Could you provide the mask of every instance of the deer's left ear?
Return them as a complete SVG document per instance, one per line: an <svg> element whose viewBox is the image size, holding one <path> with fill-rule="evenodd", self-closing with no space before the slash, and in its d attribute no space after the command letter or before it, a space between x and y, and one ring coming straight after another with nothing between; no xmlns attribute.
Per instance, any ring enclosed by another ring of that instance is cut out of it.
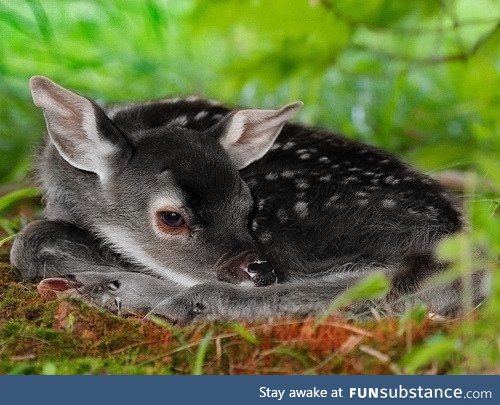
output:
<svg viewBox="0 0 500 405"><path fill-rule="evenodd" d="M222 131L222 135L218 134L218 138L219 142L229 155L238 170L247 166L254 161L262 157L270 148L279 134L284 125L298 110L304 104L301 102L296 102L275 110L267 110L253 109L241 110L234 112L228 116L224 123L224 127Z"/></svg>

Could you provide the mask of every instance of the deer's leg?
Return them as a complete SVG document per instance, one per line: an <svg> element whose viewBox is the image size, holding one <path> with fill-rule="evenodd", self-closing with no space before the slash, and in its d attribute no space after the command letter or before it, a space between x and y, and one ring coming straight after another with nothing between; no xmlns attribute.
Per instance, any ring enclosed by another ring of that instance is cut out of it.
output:
<svg viewBox="0 0 500 405"><path fill-rule="evenodd" d="M99 241L88 232L71 224L57 221L41 220L29 224L15 239L10 255L12 265L19 270L23 280L37 281L49 277L63 277L68 274L73 274L88 271L106 272L119 270L121 268L127 268L126 264L121 263L117 257L111 251L101 247Z"/></svg>
<svg viewBox="0 0 500 405"><path fill-rule="evenodd" d="M91 303L104 308L112 312L116 312L138 314L143 314L149 312L165 299L181 291L181 287L167 281L146 274L135 272L120 271L116 272L84 272L75 274L70 277L70 284L72 288L68 293Z"/></svg>

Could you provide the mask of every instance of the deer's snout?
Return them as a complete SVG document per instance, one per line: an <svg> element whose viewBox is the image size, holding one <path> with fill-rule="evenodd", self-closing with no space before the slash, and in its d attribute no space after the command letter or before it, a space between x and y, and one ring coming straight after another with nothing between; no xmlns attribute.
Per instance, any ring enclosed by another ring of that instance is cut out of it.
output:
<svg viewBox="0 0 500 405"><path fill-rule="evenodd" d="M263 261L259 256L258 251L251 250L239 254L225 261L217 270L217 276L218 280L235 284L240 284L243 282L252 280L254 275L249 269L249 265Z"/></svg>

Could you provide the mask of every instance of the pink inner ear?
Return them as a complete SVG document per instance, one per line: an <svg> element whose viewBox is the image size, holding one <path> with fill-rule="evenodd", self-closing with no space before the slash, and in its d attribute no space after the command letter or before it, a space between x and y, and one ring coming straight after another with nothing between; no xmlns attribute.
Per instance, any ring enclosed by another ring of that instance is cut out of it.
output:
<svg viewBox="0 0 500 405"><path fill-rule="evenodd" d="M37 288L38 292L42 295L51 297L56 295L58 292L62 292L74 288L74 287L68 279L62 278L48 278L43 280L38 284Z"/></svg>

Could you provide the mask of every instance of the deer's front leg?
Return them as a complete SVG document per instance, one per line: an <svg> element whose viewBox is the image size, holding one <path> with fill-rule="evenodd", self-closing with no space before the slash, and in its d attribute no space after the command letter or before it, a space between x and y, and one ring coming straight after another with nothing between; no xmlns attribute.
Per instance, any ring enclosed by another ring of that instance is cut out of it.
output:
<svg viewBox="0 0 500 405"><path fill-rule="evenodd" d="M43 280L40 284L48 284L49 290L51 285L66 284L67 294L116 313L116 312L138 314L144 314L150 311L162 301L180 291L178 286L168 282L146 274L134 272L120 271L107 273L93 272L84 272L71 275L65 278L51 278Z"/></svg>
<svg viewBox="0 0 500 405"><path fill-rule="evenodd" d="M213 282L196 285L170 297L161 302L151 311L155 314L164 317L173 323L184 324L193 322L219 320L246 320L250 321L293 314L304 315L326 310L333 299L348 288L353 283L339 278L339 282L320 282L305 284L288 283L284 284L277 284L261 288L257 288L237 286L225 283Z"/></svg>
<svg viewBox="0 0 500 405"><path fill-rule="evenodd" d="M15 239L10 255L11 264L19 270L23 280L34 281L49 277L58 277L87 271L108 272L131 267L123 263L109 250L101 247L99 241L87 231L70 224L58 221L41 220L30 223Z"/></svg>

